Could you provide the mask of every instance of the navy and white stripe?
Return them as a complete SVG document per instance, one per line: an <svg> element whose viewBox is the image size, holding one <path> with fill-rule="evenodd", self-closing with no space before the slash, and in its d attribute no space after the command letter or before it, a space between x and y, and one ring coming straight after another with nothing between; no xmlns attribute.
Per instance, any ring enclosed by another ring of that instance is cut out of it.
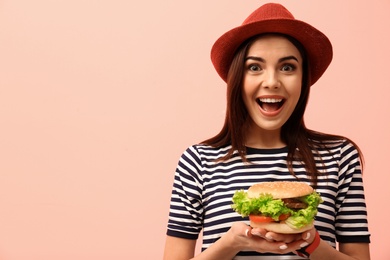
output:
<svg viewBox="0 0 390 260"><path fill-rule="evenodd" d="M247 148L247 157L251 163L243 163L238 153L226 161L218 161L227 154L230 146L219 148L203 145L195 145L190 147L182 154L176 170L172 193L167 235L196 240L203 229L203 241L202 250L206 249L223 235L231 226L233 222L242 221L249 223L247 218L243 218L231 209L232 197L236 190L246 190L252 185L259 182L280 180L295 181L295 177L290 174L287 167L287 148L273 149L261 149ZM320 158L316 158L317 168L324 174L319 176L317 189L324 201L319 207L315 225L322 238L335 248L337 242L359 242L368 243L370 235L368 229L366 208L362 181L361 166L356 148L347 141L331 142L327 149L319 149ZM310 184L304 166L299 162L293 162L294 171L299 180ZM250 252L240 252L237 259L247 256L260 256L255 259L275 259L275 255ZM288 256L281 256L277 259L302 259L292 254Z"/></svg>

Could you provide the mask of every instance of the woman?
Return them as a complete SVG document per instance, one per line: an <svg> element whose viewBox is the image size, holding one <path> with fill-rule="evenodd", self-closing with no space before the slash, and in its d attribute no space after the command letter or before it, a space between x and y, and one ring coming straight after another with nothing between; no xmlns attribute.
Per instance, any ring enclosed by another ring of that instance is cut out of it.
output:
<svg viewBox="0 0 390 260"><path fill-rule="evenodd" d="M301 259L306 256L312 259L369 259L369 235L361 169L361 154L357 146L348 138L316 132L305 128L303 117L311 86L320 78L332 60L332 47L327 37L315 28L294 18L291 13L279 4L266 4L254 11L241 25L227 32L217 40L212 49L211 58L218 73L227 83L227 111L224 125L219 134L199 144L189 147L180 158L174 180L164 259L189 259L193 258L196 242L202 230L203 234L202 251L194 259ZM319 206L314 228L300 234L286 235L248 226L248 220L240 216L231 209L232 197L236 190L246 190L255 183L276 180L305 182L312 185L321 195L324 202Z"/></svg>

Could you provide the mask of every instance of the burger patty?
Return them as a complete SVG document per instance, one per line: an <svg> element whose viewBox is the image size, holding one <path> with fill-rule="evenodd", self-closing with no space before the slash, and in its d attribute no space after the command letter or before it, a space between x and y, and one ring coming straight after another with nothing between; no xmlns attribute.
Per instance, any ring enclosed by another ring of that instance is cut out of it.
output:
<svg viewBox="0 0 390 260"><path fill-rule="evenodd" d="M282 200L286 206L287 207L291 209L303 209L307 207L307 205L306 203L294 198L288 198L286 199L282 199Z"/></svg>

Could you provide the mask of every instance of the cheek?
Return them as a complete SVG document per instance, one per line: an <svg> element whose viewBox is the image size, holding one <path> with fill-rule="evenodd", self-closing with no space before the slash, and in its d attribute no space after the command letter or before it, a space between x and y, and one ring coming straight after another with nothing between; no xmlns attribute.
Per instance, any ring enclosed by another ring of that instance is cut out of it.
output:
<svg viewBox="0 0 390 260"><path fill-rule="evenodd" d="M302 89L300 84L295 90L294 88L294 96L295 96L297 100L299 100L301 93L301 91Z"/></svg>
<svg viewBox="0 0 390 260"><path fill-rule="evenodd" d="M296 99L298 100L300 96L302 89L302 80L300 78L296 78L298 79L293 80L290 82L288 90L287 90L290 95L291 98Z"/></svg>
<svg viewBox="0 0 390 260"><path fill-rule="evenodd" d="M249 77L245 77L244 75L242 86L243 96L245 96L249 97L253 96L255 91L256 91L256 87L257 85L255 81Z"/></svg>
<svg viewBox="0 0 390 260"><path fill-rule="evenodd" d="M247 79L246 81L244 77L242 88L242 96L244 100L245 104L248 98L249 99L250 96L252 91L249 84L248 85Z"/></svg>
<svg viewBox="0 0 390 260"><path fill-rule="evenodd" d="M243 87L242 92L242 100L245 107L248 113L253 109L253 90L247 87Z"/></svg>
<svg viewBox="0 0 390 260"><path fill-rule="evenodd" d="M243 88L242 93L242 97L244 105L245 103L246 108L248 108L249 100L250 100L250 96L248 92L247 93L247 89Z"/></svg>

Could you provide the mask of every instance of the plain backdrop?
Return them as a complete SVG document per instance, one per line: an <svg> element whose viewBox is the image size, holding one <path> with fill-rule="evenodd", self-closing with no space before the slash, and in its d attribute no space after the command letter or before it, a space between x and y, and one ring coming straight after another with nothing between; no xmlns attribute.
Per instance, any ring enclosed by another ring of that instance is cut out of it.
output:
<svg viewBox="0 0 390 260"><path fill-rule="evenodd" d="M115 0L0 0L0 260L37 260L162 259L173 174L180 155L188 146L215 135L222 126L225 108L225 85L213 68L209 57L212 44L224 32L240 24L256 8L266 2L257 0L141 1ZM390 259L387 243L390 229L384 210L388 205L390 176L389 163L390 129L389 124L390 0L331 0L325 1L287 0L281 1L297 18L308 22L328 35L334 45L334 60L325 74L313 87L306 115L307 126L321 131L348 136L359 144L365 156L364 180L369 213L372 259Z"/></svg>

